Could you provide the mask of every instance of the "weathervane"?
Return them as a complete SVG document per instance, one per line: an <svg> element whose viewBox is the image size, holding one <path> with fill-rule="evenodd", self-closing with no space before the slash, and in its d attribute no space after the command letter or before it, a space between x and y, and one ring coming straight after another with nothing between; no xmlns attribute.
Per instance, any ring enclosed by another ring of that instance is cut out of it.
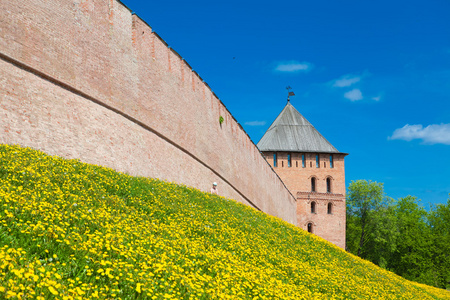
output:
<svg viewBox="0 0 450 300"><path fill-rule="evenodd" d="M286 87L286 88L288 91L288 95L287 100L289 103L290 99L289 97L291 96L295 96L294 92L290 90L292 90L293 89L289 86Z"/></svg>

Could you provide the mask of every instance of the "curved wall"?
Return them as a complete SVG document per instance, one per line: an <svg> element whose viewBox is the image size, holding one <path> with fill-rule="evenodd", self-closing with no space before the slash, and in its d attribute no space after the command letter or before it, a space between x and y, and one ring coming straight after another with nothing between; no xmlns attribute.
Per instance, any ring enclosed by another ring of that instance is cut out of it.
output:
<svg viewBox="0 0 450 300"><path fill-rule="evenodd" d="M83 161L106 166L134 175L153 177L185 184L208 192L212 181L218 181L221 195L235 199L296 225L296 203L293 197L259 152L246 133L198 74L144 22L116 0L4 0L0 4L0 142L31 147L68 158L78 158ZM220 115L224 118L223 125L218 124Z"/></svg>

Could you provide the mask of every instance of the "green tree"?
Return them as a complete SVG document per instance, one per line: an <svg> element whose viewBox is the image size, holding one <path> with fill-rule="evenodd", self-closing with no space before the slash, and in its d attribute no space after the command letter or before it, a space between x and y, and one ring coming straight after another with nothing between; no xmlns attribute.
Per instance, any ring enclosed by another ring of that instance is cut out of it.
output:
<svg viewBox="0 0 450 300"><path fill-rule="evenodd" d="M388 263L397 247L397 240L399 236L397 229L397 220L394 208L394 201L392 198L386 197L382 206L376 211L372 212L372 222L374 223L372 232L370 234L370 238L366 246L366 258L381 267L386 268L388 267Z"/></svg>
<svg viewBox="0 0 450 300"><path fill-rule="evenodd" d="M388 266L392 270L399 275L408 279L424 283L434 285L432 276L433 264L431 257L434 246L431 238L430 229L427 218L428 214L426 210L419 205L419 201L416 197L410 196L398 199L394 209L397 222L397 231L399 238L397 239L396 248L391 257Z"/></svg>
<svg viewBox="0 0 450 300"><path fill-rule="evenodd" d="M431 238L434 246L432 255L432 259L434 268L432 277L435 282L435 286L443 288L448 288L450 281L450 199L448 199L446 204L440 204L433 208L430 214L429 219L431 234Z"/></svg>
<svg viewBox="0 0 450 300"><path fill-rule="evenodd" d="M395 201L384 194L383 183L361 180L351 182L349 186L347 196L347 219L346 238L347 250L382 267L390 270L407 279L443 288L448 288L450 284L450 198L446 204L439 204L429 212L420 205L420 200L412 196L403 197Z"/></svg>
<svg viewBox="0 0 450 300"><path fill-rule="evenodd" d="M347 250L363 258L370 260L379 265L384 267L389 259L389 257L395 248L396 242L396 221L393 209L393 200L385 196L382 183L363 180L352 181L348 189L346 204L347 206Z"/></svg>

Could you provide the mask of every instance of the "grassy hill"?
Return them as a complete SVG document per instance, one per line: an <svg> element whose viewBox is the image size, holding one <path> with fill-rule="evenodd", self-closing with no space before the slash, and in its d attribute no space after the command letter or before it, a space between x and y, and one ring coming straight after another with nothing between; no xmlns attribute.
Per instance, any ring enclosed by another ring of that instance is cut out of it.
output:
<svg viewBox="0 0 450 300"><path fill-rule="evenodd" d="M244 299L450 299L450 292L408 281L345 252L324 240L282 221L231 200L203 193L193 188L146 178L136 178L105 168L50 156L34 150L16 146L0 145L0 298L39 299Z"/></svg>

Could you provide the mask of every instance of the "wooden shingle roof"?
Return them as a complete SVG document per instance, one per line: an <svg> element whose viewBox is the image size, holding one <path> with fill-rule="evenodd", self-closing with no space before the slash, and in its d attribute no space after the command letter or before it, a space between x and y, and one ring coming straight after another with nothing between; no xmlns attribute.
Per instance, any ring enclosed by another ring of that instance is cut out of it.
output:
<svg viewBox="0 0 450 300"><path fill-rule="evenodd" d="M336 153L340 153L337 149L320 134L308 120L304 117L288 102L285 107L272 124L260 140L257 145L260 151L275 151L298 152Z"/></svg>

